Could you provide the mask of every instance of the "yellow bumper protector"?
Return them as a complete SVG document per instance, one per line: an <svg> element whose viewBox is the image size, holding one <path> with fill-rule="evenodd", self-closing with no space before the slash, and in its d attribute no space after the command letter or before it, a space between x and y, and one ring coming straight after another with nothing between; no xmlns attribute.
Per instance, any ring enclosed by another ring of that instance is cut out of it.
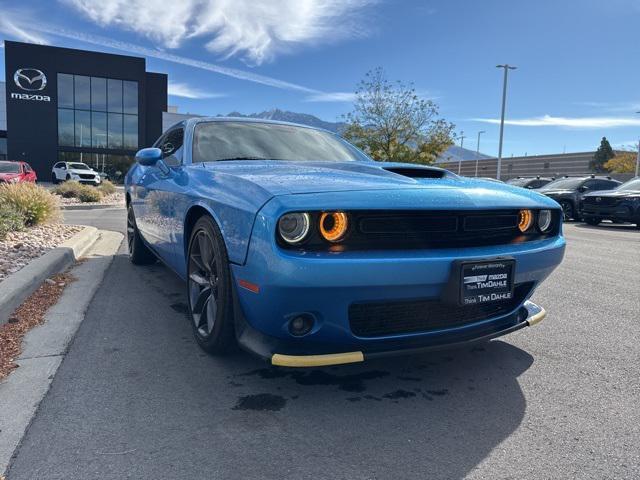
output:
<svg viewBox="0 0 640 480"><path fill-rule="evenodd" d="M364 356L362 352L358 351L356 352L349 352L333 354L315 355L306 355L298 356L292 355L274 354L271 359L272 365L290 367L315 367L364 362Z"/></svg>

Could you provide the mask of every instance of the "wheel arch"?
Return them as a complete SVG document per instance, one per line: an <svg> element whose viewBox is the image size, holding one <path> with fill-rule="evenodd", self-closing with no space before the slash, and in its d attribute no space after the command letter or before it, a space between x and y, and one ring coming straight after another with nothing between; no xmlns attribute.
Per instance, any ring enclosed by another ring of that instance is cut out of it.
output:
<svg viewBox="0 0 640 480"><path fill-rule="evenodd" d="M228 249L223 231L222 232L221 224L214 213L207 207L201 204L194 204L187 210L184 221L183 230L183 252L185 260L188 254L189 243L193 229L198 219L205 215L210 217L219 229L222 237L223 242L225 242L225 247Z"/></svg>

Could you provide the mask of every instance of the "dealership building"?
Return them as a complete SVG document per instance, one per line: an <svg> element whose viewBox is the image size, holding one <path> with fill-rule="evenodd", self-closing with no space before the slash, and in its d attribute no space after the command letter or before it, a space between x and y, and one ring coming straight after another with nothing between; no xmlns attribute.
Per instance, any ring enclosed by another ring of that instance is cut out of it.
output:
<svg viewBox="0 0 640 480"><path fill-rule="evenodd" d="M163 112L167 111L167 74L147 72L145 59L134 57L14 42L5 40L5 84L0 83L0 159L22 160L30 163L42 180L50 180L52 165L58 161L81 161L117 180L126 172L137 150L153 143L162 133Z"/></svg>

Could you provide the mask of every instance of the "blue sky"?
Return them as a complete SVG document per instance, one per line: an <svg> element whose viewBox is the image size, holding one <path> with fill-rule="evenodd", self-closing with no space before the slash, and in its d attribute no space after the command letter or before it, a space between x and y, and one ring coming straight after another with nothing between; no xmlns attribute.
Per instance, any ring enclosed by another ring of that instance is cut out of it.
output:
<svg viewBox="0 0 640 480"><path fill-rule="evenodd" d="M640 94L638 38L637 27L640 23L640 1L636 0L487 0L483 1L439 0L182 0L171 2L164 0L0 0L0 38L135 55L147 57L148 70L168 73L170 80L170 104L179 106L180 111L214 115L234 111L248 113L277 108L313 114L333 122L349 111L355 86L368 70L382 65L390 79L414 83L420 94L437 101L443 117L455 123L466 136L465 146L475 149L478 130L483 130L481 152L497 155L502 73L494 65L507 62L519 68L510 74L504 156L594 150L605 135L615 147L631 146L640 135ZM0 47L0 61L4 62L4 51Z"/></svg>

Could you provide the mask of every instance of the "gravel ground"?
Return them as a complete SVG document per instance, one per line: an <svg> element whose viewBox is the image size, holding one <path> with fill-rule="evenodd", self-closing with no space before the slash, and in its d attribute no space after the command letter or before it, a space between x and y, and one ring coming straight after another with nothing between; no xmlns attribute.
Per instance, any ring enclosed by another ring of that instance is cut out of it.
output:
<svg viewBox="0 0 640 480"><path fill-rule="evenodd" d="M90 204L113 205L124 205L125 201L124 192L118 191L113 194L105 196L98 202L90 202ZM60 197L60 202L62 206L69 205L88 204L85 202L81 202L76 198L64 198Z"/></svg>
<svg viewBox="0 0 640 480"><path fill-rule="evenodd" d="M0 282L13 273L21 269L32 260L44 254L50 250L56 247L82 229L83 226L58 224L48 224L30 228L22 232L10 232L5 239L0 242Z"/></svg>
<svg viewBox="0 0 640 480"><path fill-rule="evenodd" d="M17 367L14 361L20 354L22 341L25 334L34 327L41 324L48 309L57 302L67 284L73 281L74 277L69 272L55 275L48 279L16 309L6 324L0 326L0 380L6 376Z"/></svg>

